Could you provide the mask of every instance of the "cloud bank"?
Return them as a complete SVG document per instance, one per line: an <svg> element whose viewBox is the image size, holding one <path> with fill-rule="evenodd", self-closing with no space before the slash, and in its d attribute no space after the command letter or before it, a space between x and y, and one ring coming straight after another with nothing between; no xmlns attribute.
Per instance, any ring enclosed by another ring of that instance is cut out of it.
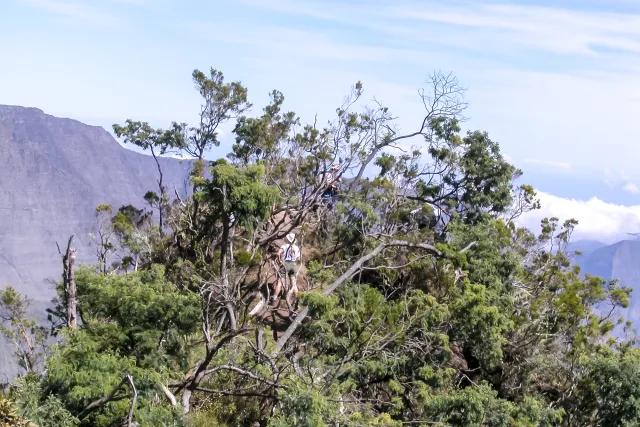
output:
<svg viewBox="0 0 640 427"><path fill-rule="evenodd" d="M519 219L519 223L535 232L539 232L541 220L546 217L557 217L561 222L572 218L578 220L579 224L576 228L573 236L573 240L586 239L598 240L606 243L614 243L621 240L630 238L629 233L640 232L640 205L628 206L614 204L605 202L596 197L586 200L581 200L558 197L544 192L537 192L542 206L541 209L527 213Z"/></svg>

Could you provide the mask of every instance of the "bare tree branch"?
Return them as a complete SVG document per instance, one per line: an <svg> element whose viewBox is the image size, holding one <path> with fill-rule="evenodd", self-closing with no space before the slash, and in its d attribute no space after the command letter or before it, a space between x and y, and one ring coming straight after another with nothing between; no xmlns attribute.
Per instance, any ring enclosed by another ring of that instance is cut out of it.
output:
<svg viewBox="0 0 640 427"><path fill-rule="evenodd" d="M68 244L64 255L61 251L57 241L58 252L62 255L63 267L63 281L65 292L65 302L67 314L66 325L70 328L75 329L77 326L77 302L75 276L74 267L76 256L76 249L71 247L74 237L72 234L68 240Z"/></svg>
<svg viewBox="0 0 640 427"><path fill-rule="evenodd" d="M111 401L113 401L117 391L119 391L128 380L128 375L121 380L119 384L114 387L109 393L101 398L96 400L92 402L83 409L76 417L81 420L86 417L89 413L98 408Z"/></svg>
<svg viewBox="0 0 640 427"><path fill-rule="evenodd" d="M159 386L173 407L177 405L177 401L175 396L164 384L160 383L159 382Z"/></svg>
<svg viewBox="0 0 640 427"><path fill-rule="evenodd" d="M128 414L126 421L127 423L127 427L132 427L134 426L133 421L133 416L134 410L137 400L137 391L134 384L133 378L129 373L126 377L126 378L131 388L132 392L132 396L130 408Z"/></svg>
<svg viewBox="0 0 640 427"><path fill-rule="evenodd" d="M404 247L424 250L438 257L451 257L444 254L432 245L424 243L413 243L405 241L393 240L388 242L382 243L366 255L363 256L353 263L351 267L337 279L327 288L323 292L324 295L329 295L361 270L364 264L376 256L389 247ZM272 359L277 356L299 326L304 318L308 315L309 307L304 307L284 333L278 340L275 348L271 355ZM459 253L464 253L474 246L476 242L472 242Z"/></svg>

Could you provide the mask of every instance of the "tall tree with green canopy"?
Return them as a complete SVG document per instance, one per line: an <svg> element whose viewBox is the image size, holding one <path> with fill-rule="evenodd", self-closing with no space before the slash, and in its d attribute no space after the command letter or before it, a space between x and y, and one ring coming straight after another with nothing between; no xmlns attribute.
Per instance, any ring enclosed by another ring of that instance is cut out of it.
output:
<svg viewBox="0 0 640 427"><path fill-rule="evenodd" d="M233 232L238 225L250 232L269 215L270 209L278 199L277 190L262 183L263 168L258 165L252 165L245 168L240 168L219 159L211 169L211 179L200 182L201 191L194 195L209 214L203 218L202 225L210 231L218 230L213 235L220 234L216 246L219 251L219 270L210 277L204 277L200 292L203 297L203 327L206 352L204 361L200 363L190 382L185 386L182 401L185 412L189 410L191 393L198 387L212 359L220 349L221 345L246 329L238 324L237 315L240 292L241 276L237 278L231 277L233 264ZM219 323L218 330L226 324L227 334L216 341L210 332L211 324ZM255 258L257 247L252 247L250 254L251 258ZM247 266L241 269L246 274Z"/></svg>
<svg viewBox="0 0 640 427"><path fill-rule="evenodd" d="M185 152L196 159L192 173L193 179L193 194L197 192L198 188L197 184L205 171L204 155L208 150L221 144L218 138L220 127L229 121L238 117L252 107L247 98L247 89L239 81L225 82L224 76L221 71L211 68L208 75L197 69L193 71L192 78L196 89L202 98L198 125L189 127L185 124L180 125L186 135L183 148ZM198 198L193 199L193 211L191 220L194 224L198 221L199 205Z"/></svg>
<svg viewBox="0 0 640 427"><path fill-rule="evenodd" d="M124 126L116 124L113 125L113 130L117 137L123 138L125 143L130 143L144 150L149 150L156 164L158 171L158 187L159 193L150 191L144 196L148 204L158 210L160 235L164 234L165 217L169 204L169 197L164 182L164 177L160 163L159 157L183 148L185 146L183 130L177 123L173 123L171 129L165 130L152 128L147 122L134 121L128 118Z"/></svg>
<svg viewBox="0 0 640 427"><path fill-rule="evenodd" d="M250 108L251 104L247 100L247 89L238 81L225 83L223 73L211 67L208 75L199 70L194 70L192 74L193 82L203 101L200 110L200 125L189 128L190 132L184 148L186 152L200 161L204 160L204 153L211 148L219 146L218 132L221 125L239 116Z"/></svg>

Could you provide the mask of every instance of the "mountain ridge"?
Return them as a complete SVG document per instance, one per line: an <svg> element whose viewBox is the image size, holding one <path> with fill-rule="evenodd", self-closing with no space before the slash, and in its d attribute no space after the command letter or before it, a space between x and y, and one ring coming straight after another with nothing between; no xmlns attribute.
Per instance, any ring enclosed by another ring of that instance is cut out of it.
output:
<svg viewBox="0 0 640 427"><path fill-rule="evenodd" d="M632 321L636 325L640 324L640 261L640 241L627 239L611 244L602 246L575 258L574 263L579 266L582 274L601 277L605 279L618 279L619 285L633 288L628 309L621 311L625 318Z"/></svg>
<svg viewBox="0 0 640 427"><path fill-rule="evenodd" d="M608 245L608 244L597 240L587 239L580 239L580 240L569 242L567 249L570 251L580 251L584 255L588 254L600 248Z"/></svg>
<svg viewBox="0 0 640 427"><path fill-rule="evenodd" d="M157 188L157 167L151 156L130 150L119 144L111 134L100 126L87 125L77 120L52 116L37 108L8 105L0 105L0 286L11 285L33 300L32 311L42 313L56 292L49 280L59 281L63 266L55 243L65 244L71 234L75 236L74 244L78 251L78 263L96 262L88 235L96 229L95 208L101 204L111 204L115 210L128 203L142 208L144 193ZM191 166L191 161L164 157L159 159L167 186L172 192L174 187L182 194L188 193L188 179ZM12 357L5 344L0 349L0 380L16 371L5 369Z"/></svg>

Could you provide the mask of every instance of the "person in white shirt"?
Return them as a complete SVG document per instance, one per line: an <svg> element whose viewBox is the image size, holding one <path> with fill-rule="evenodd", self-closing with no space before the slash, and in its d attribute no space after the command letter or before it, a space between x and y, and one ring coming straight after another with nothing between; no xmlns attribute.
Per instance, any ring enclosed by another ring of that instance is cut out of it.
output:
<svg viewBox="0 0 640 427"><path fill-rule="evenodd" d="M342 181L342 178L338 175L337 175L340 169L340 164L334 164L326 174L325 186L326 187L321 196L321 198L328 201L328 206L331 211L334 203L334 198L338 193L339 189L339 185Z"/></svg>
<svg viewBox="0 0 640 427"><path fill-rule="evenodd" d="M282 279L278 279L274 290L273 301L277 298L281 291L282 287L282 280L286 281L287 276L289 278L291 287L286 297L287 304L291 306L289 298L292 293L297 299L298 291L296 283L296 278L299 266L297 262L300 258L300 248L295 243L296 237L294 233L290 233L285 236L288 243L283 244L278 251L277 258L281 266L280 272L279 273Z"/></svg>

